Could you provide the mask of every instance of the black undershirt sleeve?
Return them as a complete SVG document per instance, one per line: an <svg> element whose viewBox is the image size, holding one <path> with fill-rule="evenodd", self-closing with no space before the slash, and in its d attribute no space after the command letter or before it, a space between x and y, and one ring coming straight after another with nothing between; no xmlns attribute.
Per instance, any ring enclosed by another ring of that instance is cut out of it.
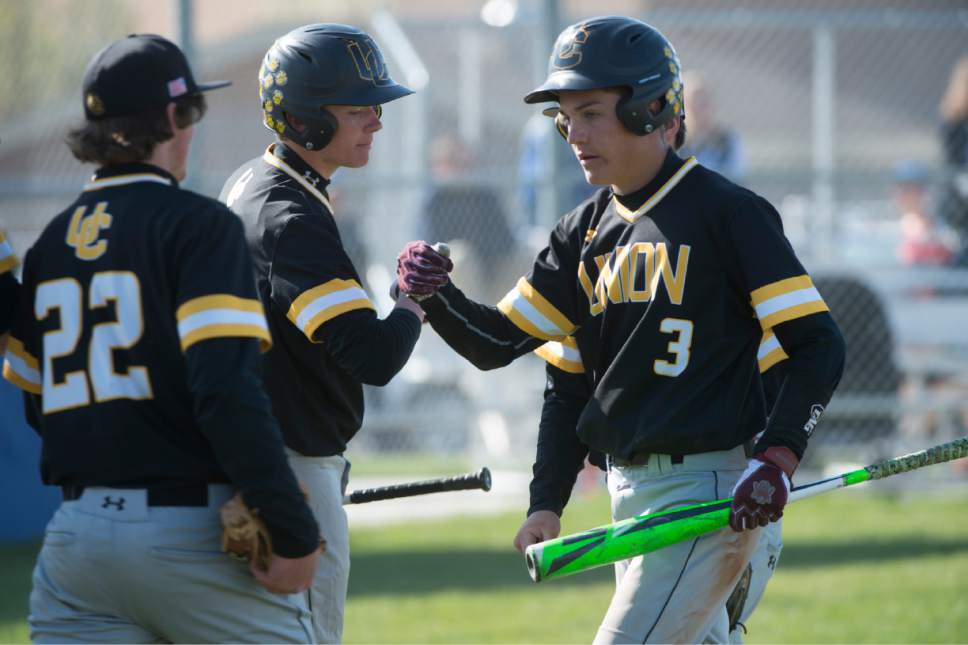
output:
<svg viewBox="0 0 968 645"><path fill-rule="evenodd" d="M13 324L14 315L17 310L20 291L20 285L11 272L0 273L0 334L8 332Z"/></svg>
<svg viewBox="0 0 968 645"><path fill-rule="evenodd" d="M428 321L437 333L454 350L481 370L488 370L506 366L519 357L534 350L546 341L531 337L517 327L495 307L479 304L467 298L457 287L450 283L442 288L433 296L422 301L421 305L427 316Z"/></svg>
<svg viewBox="0 0 968 645"><path fill-rule="evenodd" d="M187 382L192 393L195 417L223 471L241 490L245 502L263 518L273 539L273 551L284 557L302 557L312 552L319 546L319 528L304 500L284 452L281 434L259 377L261 365L257 341L253 339L225 337L210 339L193 344L186 352Z"/></svg>
<svg viewBox="0 0 968 645"><path fill-rule="evenodd" d="M540 510L549 510L560 516L568 502L577 478L589 450L579 439L576 431L578 419L591 394L584 375L568 373L549 364L546 367L547 378L538 436L536 455L530 487L530 504L527 515Z"/></svg>
<svg viewBox="0 0 968 645"><path fill-rule="evenodd" d="M819 417L814 412L816 406L826 407L843 373L846 350L845 340L829 312L821 312L775 325L773 331L789 358L784 363L785 374L779 384L774 383L775 400L763 435L754 447L754 454L773 446L784 446L790 448L802 460L813 425Z"/></svg>
<svg viewBox="0 0 968 645"><path fill-rule="evenodd" d="M384 319L378 319L371 310L357 310L340 315L325 323L317 330L314 338L320 341L337 363L356 380L369 385L384 386L402 369L411 355L421 331L421 322L414 313L402 308L396 308Z"/></svg>

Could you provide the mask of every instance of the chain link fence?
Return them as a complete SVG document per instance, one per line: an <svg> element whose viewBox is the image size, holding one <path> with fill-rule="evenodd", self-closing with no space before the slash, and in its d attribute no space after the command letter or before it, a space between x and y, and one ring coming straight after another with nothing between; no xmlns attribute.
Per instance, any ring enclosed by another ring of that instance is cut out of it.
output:
<svg viewBox="0 0 968 645"><path fill-rule="evenodd" d="M256 75L261 57L274 38L302 23L321 20L350 22L369 30L385 50L393 76L418 92L387 107L369 167L337 173L332 190L341 232L373 297L386 312L395 254L413 237L451 242L456 263L455 280L471 297L494 304L526 271L556 218L589 193L579 168L546 119L521 100L542 79L550 47L549 14L564 24L598 13L625 13L658 26L676 45L691 87L703 88L688 116L691 144L701 159L767 197L781 211L788 234L849 340L848 365L840 388L811 444L813 460L876 458L964 433L968 387L968 273L959 265L963 231L938 206L955 172L944 160L938 107L958 59L968 53L968 9L963 2L821 2L689 2L554 3L537 1L363 3L350 11L343 3L296 2L266 6L206 0L182 24L194 37L194 58L199 77L233 79L234 87L212 94L209 113L197 131L190 187L213 196L237 165L259 154L273 138L260 125ZM62 142L67 126L80 116L79 85L83 67L97 48L130 31L154 31L178 39L179 11L192 3L60 2L0 2L0 116L0 219L21 254L51 216L71 199L91 169L74 163ZM352 452L437 452L527 467L532 457L544 381L542 361L528 356L497 373L480 373L454 354L427 327L412 361L388 387L367 390L367 418ZM709 142L697 149L705 129Z"/></svg>

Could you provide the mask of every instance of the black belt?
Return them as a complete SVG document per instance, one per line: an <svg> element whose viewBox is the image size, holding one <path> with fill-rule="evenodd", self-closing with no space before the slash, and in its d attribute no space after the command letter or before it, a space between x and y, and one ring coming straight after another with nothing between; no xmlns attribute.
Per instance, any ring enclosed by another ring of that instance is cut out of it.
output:
<svg viewBox="0 0 968 645"><path fill-rule="evenodd" d="M141 488L147 492L147 505L153 507L171 506L180 507L204 507L208 505L209 492L208 485L195 485ZM86 487L77 485L66 485L61 487L64 501L73 501L80 498Z"/></svg>
<svg viewBox="0 0 968 645"><path fill-rule="evenodd" d="M627 459L609 455L608 459L611 465L620 467L639 466L648 464L650 459L655 453L643 451L634 453ZM670 454L671 464L682 464L684 461L684 455L680 454Z"/></svg>

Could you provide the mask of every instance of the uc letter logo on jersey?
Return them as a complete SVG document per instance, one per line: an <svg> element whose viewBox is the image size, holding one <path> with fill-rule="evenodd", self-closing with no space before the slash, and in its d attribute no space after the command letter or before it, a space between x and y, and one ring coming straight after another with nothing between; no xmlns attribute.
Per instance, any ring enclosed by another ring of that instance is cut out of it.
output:
<svg viewBox="0 0 968 645"><path fill-rule="evenodd" d="M584 24L580 24L566 36L565 36L554 54L553 65L556 69L571 69L578 65L582 59L582 46L587 43L590 35Z"/></svg>
<svg viewBox="0 0 968 645"><path fill-rule="evenodd" d="M369 37L351 42L346 46L353 59L361 79L372 83L377 86L387 85L391 83L388 72L386 63L381 52L375 43Z"/></svg>
<svg viewBox="0 0 968 645"><path fill-rule="evenodd" d="M107 202L99 202L91 214L85 217L86 207L82 206L77 207L73 213L68 228L66 242L69 246L75 249L75 255L82 260L91 261L100 257L105 253L108 243L106 239L99 239L102 229L108 229L112 222L112 216L106 212Z"/></svg>

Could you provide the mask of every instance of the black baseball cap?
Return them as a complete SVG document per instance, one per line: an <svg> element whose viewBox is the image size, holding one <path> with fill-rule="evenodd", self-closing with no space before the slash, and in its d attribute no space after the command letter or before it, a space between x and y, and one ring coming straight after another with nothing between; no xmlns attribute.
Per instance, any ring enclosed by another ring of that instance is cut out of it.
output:
<svg viewBox="0 0 968 645"><path fill-rule="evenodd" d="M200 84L195 81L187 60L178 46L163 37L152 34L132 34L107 46L95 55L87 67L83 82L83 99L85 114L89 120L99 120L114 117L133 115L164 106L172 100L231 85L230 81L218 81Z"/></svg>

